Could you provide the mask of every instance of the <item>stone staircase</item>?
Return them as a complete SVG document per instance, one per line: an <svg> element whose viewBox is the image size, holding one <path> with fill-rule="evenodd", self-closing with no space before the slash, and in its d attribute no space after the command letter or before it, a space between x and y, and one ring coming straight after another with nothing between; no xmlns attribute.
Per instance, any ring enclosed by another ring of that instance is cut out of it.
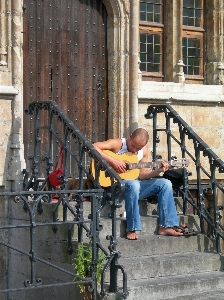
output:
<svg viewBox="0 0 224 300"><path fill-rule="evenodd" d="M118 262L127 270L128 300L156 300L161 299L188 300L213 299L224 300L224 264L223 257L215 252L215 241L201 234L187 237L173 237L156 235L158 217L157 216L157 205L148 203L145 199L139 201L143 230L139 233L139 239L135 241L125 240L126 222L124 217L124 202L117 212L117 249L122 254ZM67 231L70 225L58 226L58 231L53 234L52 225L36 228L37 237L36 238L38 255L73 272L72 265L74 254L68 255ZM15 300L30 299L36 300L41 298L58 300L67 299L83 300L82 295L74 285L65 287L42 289L40 295L30 289L29 292L17 294L9 299ZM57 283L71 281L71 277L59 273L55 270L42 264L37 270L43 280L44 284L54 283L56 279ZM101 222L103 229L100 233L100 241L107 251L110 242L105 237L111 233L110 207L108 203L101 213ZM195 231L199 231L199 218L194 215L183 216L181 212L182 207L180 199L176 198L176 202L180 223L188 223ZM122 300L122 275L120 270L118 276L118 291L116 295L107 291L109 284L109 268L106 273L106 280L105 287L107 293L103 300ZM55 207L56 203L43 203L43 213L37 216L37 222L52 222L52 212ZM15 209L21 211L21 220L29 220L29 216L23 212L23 203L15 204ZM90 212L91 202L84 202L84 214L86 219ZM77 225L73 233L73 249L77 249ZM26 240L22 240L20 234L14 237L23 245L28 247ZM58 221L62 220L63 208L60 204L58 212ZM17 259L15 263L23 262L17 269L21 269L24 265L23 260ZM68 212L68 219L73 220L73 216ZM71 201L70 205L75 207L76 202ZM84 233L84 238L87 239Z"/></svg>
<svg viewBox="0 0 224 300"><path fill-rule="evenodd" d="M148 203L145 199L139 201L142 224L142 231L138 233L140 238L136 241L130 241L125 238L125 230L126 226L125 222L123 205L117 212L117 248L121 253L121 257L118 262L127 269L128 283L128 300L146 300L169 299L200 300L215 299L219 300L224 299L224 261L222 256L216 253L215 248L215 240L208 238L200 233L195 236L183 237L178 237L160 236L156 235L158 217L157 216L157 205ZM180 198L175 198L180 223L186 222L197 232L199 232L199 218L194 215L183 216L181 212L182 207ZM106 207L101 214L101 221L103 228L100 234L102 245L107 234L111 234L110 228L111 224L109 207ZM108 293L104 299L122 299L118 292L117 296ZM85 214L88 214L90 203L85 203ZM119 274L119 286L122 287L121 276L123 274Z"/></svg>

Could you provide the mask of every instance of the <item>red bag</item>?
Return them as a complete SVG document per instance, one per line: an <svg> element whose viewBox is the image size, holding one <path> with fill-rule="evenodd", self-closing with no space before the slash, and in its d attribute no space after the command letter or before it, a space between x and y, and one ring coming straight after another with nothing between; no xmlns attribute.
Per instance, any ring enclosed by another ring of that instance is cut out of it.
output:
<svg viewBox="0 0 224 300"><path fill-rule="evenodd" d="M63 169L64 155L63 149L63 145L61 145L60 152L56 163L53 171L48 175L48 179L51 185L55 187L58 186L60 186L62 183L62 179L64 175ZM60 165L58 168L59 163L60 161Z"/></svg>

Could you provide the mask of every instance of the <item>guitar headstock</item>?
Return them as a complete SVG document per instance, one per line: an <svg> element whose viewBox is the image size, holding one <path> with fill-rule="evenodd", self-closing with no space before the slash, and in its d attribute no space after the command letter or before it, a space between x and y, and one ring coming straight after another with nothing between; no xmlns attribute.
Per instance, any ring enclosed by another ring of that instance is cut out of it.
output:
<svg viewBox="0 0 224 300"><path fill-rule="evenodd" d="M188 167L190 163L188 159L184 158L180 158L182 159L175 159L171 160L170 165L173 166L184 167Z"/></svg>

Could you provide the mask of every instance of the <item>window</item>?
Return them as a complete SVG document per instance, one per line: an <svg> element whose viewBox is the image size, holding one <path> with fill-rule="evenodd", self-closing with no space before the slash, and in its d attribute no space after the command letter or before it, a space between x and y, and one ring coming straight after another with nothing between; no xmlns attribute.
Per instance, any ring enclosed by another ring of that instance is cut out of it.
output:
<svg viewBox="0 0 224 300"><path fill-rule="evenodd" d="M161 1L159 0L141 0L140 3L140 20L143 21L152 22L161 23Z"/></svg>
<svg viewBox="0 0 224 300"><path fill-rule="evenodd" d="M182 41L183 61L185 66L184 67L184 73L187 75L194 75L198 76L202 75L202 57L201 52L202 46L202 42L200 38L191 38L183 37Z"/></svg>
<svg viewBox="0 0 224 300"><path fill-rule="evenodd" d="M201 0L183 0L183 25L188 26L198 27L202 27L202 5Z"/></svg>
<svg viewBox="0 0 224 300"><path fill-rule="evenodd" d="M153 34L153 32L151 33L140 33L140 50L141 70L145 72L161 72L161 36L158 34Z"/></svg>
<svg viewBox="0 0 224 300"><path fill-rule="evenodd" d="M183 0L183 22L182 26L183 30L182 35L182 53L183 61L185 65L184 67L184 71L186 79L194 81L200 80L202 84L203 82L204 71L203 73L204 42L203 15L203 0Z"/></svg>
<svg viewBox="0 0 224 300"><path fill-rule="evenodd" d="M162 81L163 65L163 56L162 52L163 38L163 17L162 0L141 0L140 3L140 65L140 70L145 74L143 75L147 77L154 80Z"/></svg>
<svg viewBox="0 0 224 300"><path fill-rule="evenodd" d="M204 70L203 66L204 48L204 21L203 16L204 0L183 0L182 3L181 11L175 11L180 6L175 6L172 1L168 2L161 0L140 0L140 16L139 33L140 45L139 49L140 63L140 69L142 72L143 80L163 81L165 77L172 80L176 65L178 60L183 60L184 64L184 70L186 82L196 82L203 83ZM173 50L174 55L170 55ZM177 32L179 29L179 38ZM166 64L164 69L164 61Z"/></svg>

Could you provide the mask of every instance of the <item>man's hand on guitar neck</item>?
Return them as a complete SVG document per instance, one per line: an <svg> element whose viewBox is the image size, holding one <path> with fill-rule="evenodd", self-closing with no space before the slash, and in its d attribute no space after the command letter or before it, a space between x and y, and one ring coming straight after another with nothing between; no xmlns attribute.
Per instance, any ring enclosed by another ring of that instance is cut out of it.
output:
<svg viewBox="0 0 224 300"><path fill-rule="evenodd" d="M111 166L118 174L125 173L126 171L126 163L122 161L118 160L114 158L110 159L110 162L108 162Z"/></svg>
<svg viewBox="0 0 224 300"><path fill-rule="evenodd" d="M170 166L168 162L164 161L162 161L161 164L161 166L153 170L151 170L144 168L140 170L139 178L142 180L147 180L151 178L153 178L157 176L162 172L164 172L168 170Z"/></svg>
<svg viewBox="0 0 224 300"><path fill-rule="evenodd" d="M164 172L168 170L170 166L168 162L164 161L161 162L161 167L158 169L162 169L161 172Z"/></svg>

